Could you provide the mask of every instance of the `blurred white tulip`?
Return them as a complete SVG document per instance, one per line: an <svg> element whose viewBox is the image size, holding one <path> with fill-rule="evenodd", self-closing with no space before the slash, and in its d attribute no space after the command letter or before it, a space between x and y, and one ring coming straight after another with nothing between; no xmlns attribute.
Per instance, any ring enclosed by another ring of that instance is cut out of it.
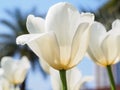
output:
<svg viewBox="0 0 120 90"><path fill-rule="evenodd" d="M12 85L17 85L22 83L24 80L26 76L27 72L30 67L30 64L28 58L24 56L25 57L23 57L19 60L15 60L14 58L10 57L3 57L1 63L1 65L4 71L4 77L10 81L10 83L14 84Z"/></svg>
<svg viewBox="0 0 120 90"><path fill-rule="evenodd" d="M3 77L0 77L0 90L11 90L9 81Z"/></svg>
<svg viewBox="0 0 120 90"><path fill-rule="evenodd" d="M96 63L102 66L105 66L115 64L119 61L120 57L120 20L118 19L116 20L112 23L112 28L111 30L107 32L105 28L101 23L97 22L94 23L91 28L92 29L91 32L90 45L89 43L88 53L92 60Z"/></svg>
<svg viewBox="0 0 120 90"><path fill-rule="evenodd" d="M94 79L93 78L92 76L82 76L81 72L75 67L76 68L73 68L67 71L66 73L67 77L66 75L67 79L67 84L68 90L80 90L81 89L83 84ZM61 79L60 80L59 72L56 70L52 68L50 68L50 73L52 84L52 86L53 90L62 90L62 86Z"/></svg>
<svg viewBox="0 0 120 90"><path fill-rule="evenodd" d="M28 44L28 45L40 58L40 59L44 60L52 67L58 70L62 70L62 69L66 70L71 68L77 65L82 59L87 49L89 41L90 30L90 27L94 20L94 15L90 13L81 13L80 15L79 11L70 4L65 2L61 2L52 6L49 10L45 20L41 18L37 17L32 16L34 15L29 15L27 19L27 27L28 31L32 34L30 34L19 36L16 40L17 44Z"/></svg>

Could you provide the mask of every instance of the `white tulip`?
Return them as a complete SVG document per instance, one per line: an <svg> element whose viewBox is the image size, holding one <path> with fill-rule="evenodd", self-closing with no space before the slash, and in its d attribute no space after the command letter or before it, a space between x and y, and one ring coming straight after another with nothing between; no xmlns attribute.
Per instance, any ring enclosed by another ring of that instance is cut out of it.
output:
<svg viewBox="0 0 120 90"><path fill-rule="evenodd" d="M4 71L4 75L6 79L7 78L10 82L11 83L15 85L21 84L24 80L26 76L27 72L30 67L30 64L27 57L26 58L25 56L20 59L22 60L15 60L14 58L10 57L3 57L1 63L2 67Z"/></svg>
<svg viewBox="0 0 120 90"><path fill-rule="evenodd" d="M20 36L16 39L17 44L28 44L29 47L34 51L36 55L40 57L40 59L44 60L52 67L58 70L62 70L62 69L66 70L71 68L78 64L82 59L87 49L89 41L90 30L89 29L94 20L94 15L89 13L81 13L80 15L79 11L74 8L71 4L63 2L62 2L52 6L49 10L45 20L44 20L40 18L32 16L34 15L29 15L27 19L27 27L28 31L32 34L28 34Z"/></svg>
<svg viewBox="0 0 120 90"><path fill-rule="evenodd" d="M88 53L90 57L91 57L94 62L102 66L105 66L115 64L119 61L120 57L119 59L120 53L120 20L115 20L112 25L112 29L111 30L107 32L105 28L101 23L97 22L96 22L93 24L91 29L92 29L89 47L88 49Z"/></svg>

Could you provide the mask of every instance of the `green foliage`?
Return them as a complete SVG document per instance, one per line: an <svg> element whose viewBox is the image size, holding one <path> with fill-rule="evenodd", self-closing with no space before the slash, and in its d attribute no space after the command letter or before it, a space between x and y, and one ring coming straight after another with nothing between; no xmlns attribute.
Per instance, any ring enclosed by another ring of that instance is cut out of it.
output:
<svg viewBox="0 0 120 90"><path fill-rule="evenodd" d="M110 30L111 26L110 28L112 22L116 19L119 18L120 18L120 0L111 0L103 6L95 13L96 15L96 20L102 23L106 26L107 30Z"/></svg>

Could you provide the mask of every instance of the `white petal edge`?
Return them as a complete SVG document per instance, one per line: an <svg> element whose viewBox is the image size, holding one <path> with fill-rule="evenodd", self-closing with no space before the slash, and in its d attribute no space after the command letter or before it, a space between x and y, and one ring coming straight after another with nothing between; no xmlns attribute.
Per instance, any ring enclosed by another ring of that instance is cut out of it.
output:
<svg viewBox="0 0 120 90"><path fill-rule="evenodd" d="M28 45L39 58L46 61L49 65L56 69L63 69L63 67L61 65L60 61L59 46L55 35L54 32L48 32L50 33L43 34L34 39L31 40L28 41L30 42L27 42ZM34 38L34 36L32 37Z"/></svg>
<svg viewBox="0 0 120 90"><path fill-rule="evenodd" d="M90 13L81 13L80 16L80 22L82 23L86 23L84 22L91 24L94 22L94 14Z"/></svg>
<svg viewBox="0 0 120 90"><path fill-rule="evenodd" d="M29 15L27 18L27 22L26 23L27 29L29 33L41 33L45 31L45 20L39 17L36 17L32 15Z"/></svg>
<svg viewBox="0 0 120 90"><path fill-rule="evenodd" d="M72 67L78 64L82 59L83 58L86 51L88 47L89 38L90 34L90 29L89 31L90 26L89 23L81 23L78 28L74 36L72 43L72 47L70 48L72 48L71 53L71 60L68 65L71 67Z"/></svg>
<svg viewBox="0 0 120 90"><path fill-rule="evenodd" d="M15 68L15 70L13 76L13 80L14 82L12 83L17 84L21 84L24 80L28 71L28 70L30 67L30 63L27 57L25 56L24 56L19 60L17 60L15 64L17 65Z"/></svg>
<svg viewBox="0 0 120 90"><path fill-rule="evenodd" d="M16 43L21 45L28 44L26 43L30 42L35 39L38 38L44 34L45 33L41 34L27 34L21 35L16 38Z"/></svg>
<svg viewBox="0 0 120 90"><path fill-rule="evenodd" d="M58 68L61 69L62 69L60 64L59 51L59 46L57 42L55 34L52 32L48 32L50 33L36 34L28 34L19 36L16 40L17 44L23 44L21 45L27 44L28 44L28 45L37 56L44 60L51 66L58 69Z"/></svg>
<svg viewBox="0 0 120 90"><path fill-rule="evenodd" d="M1 63L2 61L2 67L4 71L4 75L12 84L13 82L13 78L17 65L15 60L11 57L3 57Z"/></svg>
<svg viewBox="0 0 120 90"><path fill-rule="evenodd" d="M80 71L77 67L75 67L67 71L66 75L67 77L67 82L68 90L78 90L80 89L75 89L75 87L78 88L76 87L77 83L81 81L82 75Z"/></svg>
<svg viewBox="0 0 120 90"><path fill-rule="evenodd" d="M114 34L115 30L114 32L110 32L110 34L108 31L108 35L103 39L101 43L101 47L106 58L106 62L107 60L106 65L110 65L118 58L119 54L119 46L118 42L119 40L118 39L120 35L115 33Z"/></svg>
<svg viewBox="0 0 120 90"><path fill-rule="evenodd" d="M119 28L120 30L120 19L115 19L117 20L113 21L112 26L113 31L114 29L120 31Z"/></svg>
<svg viewBox="0 0 120 90"><path fill-rule="evenodd" d="M23 56L20 61L21 65L24 66L25 69L29 69L31 66L30 67L30 62L26 56Z"/></svg>
<svg viewBox="0 0 120 90"><path fill-rule="evenodd" d="M49 67L48 63L41 59L39 59L39 62L43 70L48 74L50 74L50 65Z"/></svg>
<svg viewBox="0 0 120 90"><path fill-rule="evenodd" d="M74 90L80 90L85 83L89 82L94 80L93 76L84 76L81 78L82 79L78 81L80 82L77 82L76 87L75 85Z"/></svg>
<svg viewBox="0 0 120 90"><path fill-rule="evenodd" d="M50 68L50 76L52 85L52 89L55 90L62 90L62 85L59 73L58 71L52 68Z"/></svg>

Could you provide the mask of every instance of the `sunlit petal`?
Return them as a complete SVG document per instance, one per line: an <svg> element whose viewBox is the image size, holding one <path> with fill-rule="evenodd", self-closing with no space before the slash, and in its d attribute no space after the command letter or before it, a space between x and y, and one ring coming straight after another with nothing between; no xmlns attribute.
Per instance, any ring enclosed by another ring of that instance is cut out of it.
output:
<svg viewBox="0 0 120 90"><path fill-rule="evenodd" d="M87 49L89 40L90 30L88 30L90 26L89 27L89 23L84 23L80 24L74 36L72 44L71 56L71 60L68 65L72 66L78 64L78 63L83 57Z"/></svg>
<svg viewBox="0 0 120 90"><path fill-rule="evenodd" d="M91 51L91 50L88 46L88 48L87 52L89 53L87 57L94 61L96 64L103 66L106 66L104 65L106 64L102 63L98 60L97 59L93 54Z"/></svg>
<svg viewBox="0 0 120 90"><path fill-rule="evenodd" d="M118 46L119 48L117 41L116 37L117 38L118 37L111 35L110 35L106 36L106 37L102 42L102 43L101 47L106 58L107 64L105 65L113 64L111 63L115 61L113 60L117 58L119 53L118 52Z"/></svg>
<svg viewBox="0 0 120 90"><path fill-rule="evenodd" d="M55 68L60 69L61 68L60 64L59 53L59 46L57 42L56 37L54 34L55 33L50 32L52 33L47 33L43 35L42 35L39 37L27 43L28 45L36 54L37 55L48 63L50 63L48 64Z"/></svg>

